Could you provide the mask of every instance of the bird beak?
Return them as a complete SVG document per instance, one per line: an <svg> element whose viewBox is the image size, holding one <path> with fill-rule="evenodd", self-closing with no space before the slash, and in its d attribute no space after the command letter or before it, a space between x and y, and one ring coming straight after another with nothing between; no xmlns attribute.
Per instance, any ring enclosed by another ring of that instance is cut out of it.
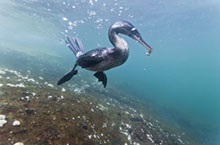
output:
<svg viewBox="0 0 220 145"><path fill-rule="evenodd" d="M146 55L150 55L151 52L152 54L152 47L151 49L150 45L147 44L142 38L143 37L140 37L134 36L135 41L136 40L150 51L146 52Z"/></svg>

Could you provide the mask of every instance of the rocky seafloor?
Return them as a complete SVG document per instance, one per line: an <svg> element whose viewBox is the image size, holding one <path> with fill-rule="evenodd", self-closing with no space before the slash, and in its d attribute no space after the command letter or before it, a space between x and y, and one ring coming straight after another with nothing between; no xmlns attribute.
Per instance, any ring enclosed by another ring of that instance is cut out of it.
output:
<svg viewBox="0 0 220 145"><path fill-rule="evenodd" d="M28 74L22 74L17 71L4 68L0 68L0 120L1 124L0 131L0 145L14 144L18 143L28 145L44 145L48 144L55 145L98 145L104 144L127 145L156 145L175 145L188 144L188 142L183 141L184 135L183 133L179 134L171 130L165 129L161 126L158 120L149 119L146 113L137 108L131 107L121 101L105 95L106 92L101 94L96 91L87 90L87 84L82 85L79 89L77 86L71 88L71 87L62 88L45 81L43 77L33 78ZM119 98L122 96L116 96Z"/></svg>
<svg viewBox="0 0 220 145"><path fill-rule="evenodd" d="M55 56L51 56L39 55L35 56L26 54L22 52L10 51L2 51L0 58L0 145L102 145L102 144L117 145L196 145L191 137L186 133L165 122L161 118L156 116L148 105L134 96L130 96L125 92L113 87L109 84L107 89L104 89L102 85L94 78L89 78L85 76L80 76L82 72L75 77L74 81L66 83L60 87L56 85L57 77L62 76L63 64L68 62L61 61L59 57ZM81 78L86 78L86 81Z"/></svg>

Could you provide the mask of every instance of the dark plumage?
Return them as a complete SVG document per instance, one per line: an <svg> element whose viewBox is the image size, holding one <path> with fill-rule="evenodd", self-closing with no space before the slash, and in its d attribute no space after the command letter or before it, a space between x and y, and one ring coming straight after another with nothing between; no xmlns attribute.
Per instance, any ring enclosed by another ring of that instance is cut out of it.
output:
<svg viewBox="0 0 220 145"><path fill-rule="evenodd" d="M97 48L92 50L85 53L84 52L84 48L81 42L78 38L68 37L66 41L67 45L77 58L77 60L74 66L74 68L60 79L57 84L60 85L65 82L69 80L75 75L79 72L76 69L77 66L82 66L80 67L84 68L88 70L95 71L97 72L93 75L100 80L103 84L105 88L107 84L107 78L104 72L105 71L114 67L116 67L124 63L127 59L129 55L129 51L127 42L122 38L118 35L120 33L128 36L136 40L148 49L149 49L149 52L145 53L148 55L152 52L152 48L143 40L140 34L136 28L130 23L126 21L119 21L114 23L110 26L108 34L110 42L113 44L114 48Z"/></svg>

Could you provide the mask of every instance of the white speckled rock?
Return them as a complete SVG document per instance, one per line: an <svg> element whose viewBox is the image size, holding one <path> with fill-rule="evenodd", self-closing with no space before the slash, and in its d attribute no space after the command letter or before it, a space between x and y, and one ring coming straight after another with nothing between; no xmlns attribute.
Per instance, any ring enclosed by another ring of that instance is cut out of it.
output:
<svg viewBox="0 0 220 145"><path fill-rule="evenodd" d="M18 142L13 145L24 145L24 143L20 142Z"/></svg>
<svg viewBox="0 0 220 145"><path fill-rule="evenodd" d="M62 88L62 92L65 92L66 91L65 88Z"/></svg>
<svg viewBox="0 0 220 145"><path fill-rule="evenodd" d="M5 121L6 117L7 116L0 114L0 127L1 127L5 126L3 125L7 123L6 119Z"/></svg>
<svg viewBox="0 0 220 145"><path fill-rule="evenodd" d="M6 118L6 116L1 114L0 115L0 120L5 120Z"/></svg>
<svg viewBox="0 0 220 145"><path fill-rule="evenodd" d="M4 127L2 126L8 122L5 120L0 120L0 127Z"/></svg>
<svg viewBox="0 0 220 145"><path fill-rule="evenodd" d="M20 125L20 121L16 120L15 120L12 125L15 126L19 126Z"/></svg>

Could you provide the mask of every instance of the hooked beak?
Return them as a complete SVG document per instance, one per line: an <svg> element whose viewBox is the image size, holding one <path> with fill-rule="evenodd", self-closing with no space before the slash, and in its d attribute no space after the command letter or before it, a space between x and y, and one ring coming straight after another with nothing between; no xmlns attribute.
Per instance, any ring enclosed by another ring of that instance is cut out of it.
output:
<svg viewBox="0 0 220 145"><path fill-rule="evenodd" d="M151 45L149 45L144 41L142 37L138 37L134 35L135 36L133 36L135 40L136 40L150 51L146 52L146 55L150 55L151 52L152 54L152 48L149 46Z"/></svg>

